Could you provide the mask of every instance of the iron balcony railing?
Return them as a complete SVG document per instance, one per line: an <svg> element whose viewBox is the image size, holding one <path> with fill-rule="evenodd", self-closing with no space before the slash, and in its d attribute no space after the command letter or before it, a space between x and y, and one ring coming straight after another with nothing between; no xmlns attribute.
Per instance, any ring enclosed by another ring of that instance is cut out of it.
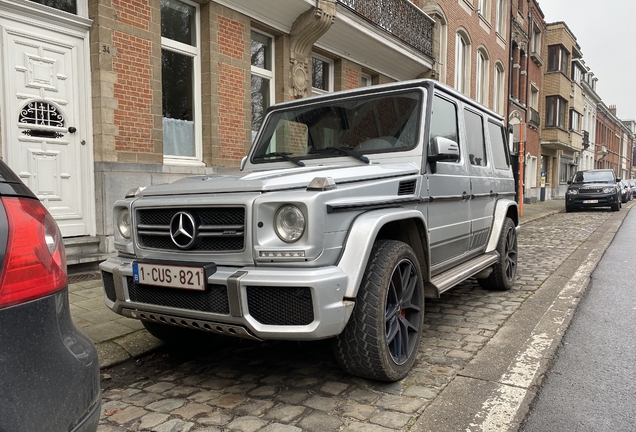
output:
<svg viewBox="0 0 636 432"><path fill-rule="evenodd" d="M433 59L433 36L434 20L408 0L337 0L338 3L396 37L405 43Z"/></svg>

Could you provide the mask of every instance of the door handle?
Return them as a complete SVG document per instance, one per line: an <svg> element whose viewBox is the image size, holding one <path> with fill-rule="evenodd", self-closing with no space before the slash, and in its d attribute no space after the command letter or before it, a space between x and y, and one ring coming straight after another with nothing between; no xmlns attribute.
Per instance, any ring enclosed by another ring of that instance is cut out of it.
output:
<svg viewBox="0 0 636 432"><path fill-rule="evenodd" d="M498 195L498 193L495 193L495 192L491 190L490 193L490 197L493 198L497 197Z"/></svg>
<svg viewBox="0 0 636 432"><path fill-rule="evenodd" d="M462 200L466 200L470 199L471 196L466 193L466 192L465 190L462 194Z"/></svg>

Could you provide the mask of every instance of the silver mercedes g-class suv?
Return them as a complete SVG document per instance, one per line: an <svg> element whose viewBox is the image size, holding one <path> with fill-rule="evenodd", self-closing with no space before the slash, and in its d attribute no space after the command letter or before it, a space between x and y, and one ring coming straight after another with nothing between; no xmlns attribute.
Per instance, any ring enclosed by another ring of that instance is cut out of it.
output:
<svg viewBox="0 0 636 432"><path fill-rule="evenodd" d="M150 333L169 342L195 330L256 340L314 340L332 338L335 357L342 368L354 375L391 382L405 377L414 362L423 331L425 297L435 297L468 278L475 277L483 287L495 290L510 290L516 274L518 212L511 159L502 117L434 80L417 80L352 90L278 104L270 108L239 172L186 178L173 183L139 189L114 205L114 239L118 256L101 263L106 305L118 314L141 320Z"/></svg>

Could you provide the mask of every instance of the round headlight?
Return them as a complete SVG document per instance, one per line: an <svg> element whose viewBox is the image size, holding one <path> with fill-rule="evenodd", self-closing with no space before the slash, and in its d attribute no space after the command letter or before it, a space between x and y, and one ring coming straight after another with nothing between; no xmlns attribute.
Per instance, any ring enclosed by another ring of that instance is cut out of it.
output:
<svg viewBox="0 0 636 432"><path fill-rule="evenodd" d="M117 226L120 233L125 239L130 239L131 232L131 228L130 213L128 209L124 208L119 211L117 218Z"/></svg>
<svg viewBox="0 0 636 432"><path fill-rule="evenodd" d="M276 233L281 240L288 243L294 242L300 239L304 233L305 225L305 217L301 210L297 207L292 205L285 205L276 212L274 223Z"/></svg>

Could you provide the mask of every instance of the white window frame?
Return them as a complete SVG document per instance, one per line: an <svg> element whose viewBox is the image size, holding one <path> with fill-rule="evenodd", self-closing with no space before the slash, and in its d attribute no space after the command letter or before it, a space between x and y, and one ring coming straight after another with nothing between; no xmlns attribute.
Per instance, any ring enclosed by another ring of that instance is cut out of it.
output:
<svg viewBox="0 0 636 432"><path fill-rule="evenodd" d="M487 22L491 22L490 4L492 0L478 0L478 12Z"/></svg>
<svg viewBox="0 0 636 432"><path fill-rule="evenodd" d="M316 53L312 53L312 57L322 61L328 64L328 85L326 90L313 87L313 81L312 84L312 94L317 95L329 93L334 91L334 61L331 59Z"/></svg>
<svg viewBox="0 0 636 432"><path fill-rule="evenodd" d="M193 46L163 37L161 37L161 49L164 49L188 56L193 58L193 109L195 148L195 157L167 155L163 154L163 164L170 165L205 166L202 160L203 153L202 146L201 84L201 57L200 48L201 44L200 29L200 5L194 2L187 0L177 0L187 5L195 7L195 45Z"/></svg>
<svg viewBox="0 0 636 432"><path fill-rule="evenodd" d="M269 80L269 99L271 104L275 104L275 37L272 35L262 31L252 28L251 31L252 32L258 33L270 39L271 41L270 49L271 51L270 55L271 61L271 70L266 69L251 65L251 74L264 78ZM255 136L252 130L252 141L254 140ZM251 130L251 124L250 127Z"/></svg>
<svg viewBox="0 0 636 432"><path fill-rule="evenodd" d="M361 85L362 87L371 86L372 84L372 79L371 75L365 73L361 73ZM363 83L366 81L366 84Z"/></svg>
<svg viewBox="0 0 636 432"><path fill-rule="evenodd" d="M504 98L505 90L504 92L505 82L505 70L501 64L497 62L494 69L494 81L493 110L499 114L504 114L503 110L504 102Z"/></svg>
<svg viewBox="0 0 636 432"><path fill-rule="evenodd" d="M506 4L504 0L497 0L496 23L496 29L497 33L503 37L505 34L506 27L505 26L506 9L505 6Z"/></svg>
<svg viewBox="0 0 636 432"><path fill-rule="evenodd" d="M489 60L487 55L483 49L478 49L477 54L476 77L475 83L476 85L476 94L475 98L481 105L488 106L488 96Z"/></svg>
<svg viewBox="0 0 636 432"><path fill-rule="evenodd" d="M468 72L470 64L470 43L466 37L461 32L456 33L455 56L455 71L454 88L458 91L468 96L469 94L469 74Z"/></svg>

